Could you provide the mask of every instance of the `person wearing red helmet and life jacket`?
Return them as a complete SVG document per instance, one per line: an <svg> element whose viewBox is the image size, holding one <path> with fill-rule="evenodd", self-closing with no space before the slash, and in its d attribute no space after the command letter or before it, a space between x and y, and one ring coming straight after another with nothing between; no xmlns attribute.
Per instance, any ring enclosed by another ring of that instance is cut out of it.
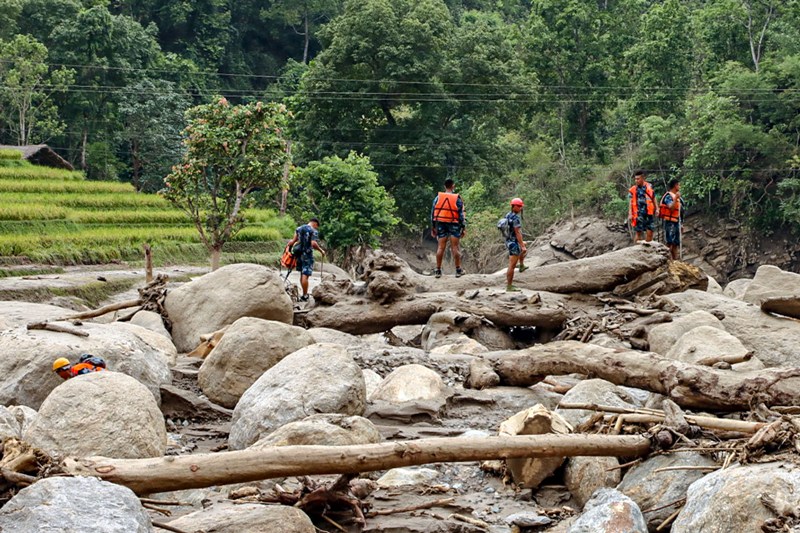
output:
<svg viewBox="0 0 800 533"><path fill-rule="evenodd" d="M444 183L445 191L438 193L433 202L431 214L431 235L439 241L436 256L437 265L434 271L435 278L440 278L442 274L442 264L448 241L450 242L451 250L456 269L455 276L460 278L464 273L461 262L460 239L464 237L466 224L463 201L459 194L455 193L454 188L455 184L453 179L447 178Z"/></svg>
<svg viewBox="0 0 800 533"><path fill-rule="evenodd" d="M658 216L658 207L655 201L654 191L652 185L646 181L645 171L639 170L634 173L635 184L629 190L629 196L630 206L629 210L630 218L630 222L635 232L635 242L642 240L642 233L645 233L645 240L648 242L652 241L655 217Z"/></svg>
<svg viewBox="0 0 800 533"><path fill-rule="evenodd" d="M672 260L679 260L679 251L681 239L682 203L680 189L680 180L673 178L668 185L669 189L664 195L661 200L659 208L659 218L663 219L664 227L665 240L670 252Z"/></svg>
<svg viewBox="0 0 800 533"><path fill-rule="evenodd" d="M505 244L509 254L509 260L507 272L507 292L519 292L520 289L513 286L514 270L518 263L519 271L523 272L529 268L524 265L524 259L527 253L527 249L522 235L520 214L524 207L524 201L520 198L513 198L510 203L511 210L498 222L498 227L505 238Z"/></svg>
<svg viewBox="0 0 800 533"><path fill-rule="evenodd" d="M88 354L83 354L75 365L71 365L70 361L64 357L57 358L52 365L53 371L57 373L62 379L67 380L79 375L106 370L106 363L102 358Z"/></svg>

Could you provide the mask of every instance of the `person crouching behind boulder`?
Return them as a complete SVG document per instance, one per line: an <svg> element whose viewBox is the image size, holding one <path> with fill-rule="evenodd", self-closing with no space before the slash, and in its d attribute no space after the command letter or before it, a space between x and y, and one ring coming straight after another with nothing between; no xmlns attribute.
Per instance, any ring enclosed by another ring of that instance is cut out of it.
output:
<svg viewBox="0 0 800 533"><path fill-rule="evenodd" d="M53 371L57 373L62 379L66 380L79 375L106 370L106 363L102 358L84 353L80 358L78 364L72 365L67 358L61 357L55 360L53 364Z"/></svg>

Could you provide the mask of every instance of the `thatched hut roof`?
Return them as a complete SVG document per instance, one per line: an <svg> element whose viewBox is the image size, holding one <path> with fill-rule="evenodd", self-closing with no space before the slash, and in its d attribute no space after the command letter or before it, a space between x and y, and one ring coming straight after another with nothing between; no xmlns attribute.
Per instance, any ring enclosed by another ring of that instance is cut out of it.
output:
<svg viewBox="0 0 800 533"><path fill-rule="evenodd" d="M24 159L34 164L56 168L74 170L74 167L66 160L60 156L48 146L44 144L38 145L28 145L22 146L0 145L0 150L16 150L21 152Z"/></svg>

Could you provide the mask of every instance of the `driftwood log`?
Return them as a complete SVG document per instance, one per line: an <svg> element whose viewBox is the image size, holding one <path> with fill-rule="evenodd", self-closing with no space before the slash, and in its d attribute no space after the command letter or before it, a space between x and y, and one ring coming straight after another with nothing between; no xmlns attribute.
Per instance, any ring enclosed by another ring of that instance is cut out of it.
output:
<svg viewBox="0 0 800 533"><path fill-rule="evenodd" d="M530 457L603 456L640 457L650 450L650 439L640 436L579 435L546 435L476 438L430 438L411 441L347 446L290 446L185 456L144 459L112 459L99 457L65 460L63 468L67 474L99 477L104 480L129 487L138 494L144 494L292 476L356 473L422 464Z"/></svg>
<svg viewBox="0 0 800 533"><path fill-rule="evenodd" d="M495 362L495 370L505 385L529 386L543 380L546 376L579 373L604 379L618 385L623 385L663 394L684 407L724 410L746 410L759 403L771 406L800 405L800 368L771 368L753 372L737 372L677 361L654 353L631 350L618 350L571 341L562 341L533 347L502 357Z"/></svg>
<svg viewBox="0 0 800 533"><path fill-rule="evenodd" d="M514 297L504 293L491 295L478 299L471 299L447 293L428 293L413 296L387 304L381 304L368 300L357 300L347 299L333 305L316 307L298 318L306 327L326 327L353 334L366 334L383 332L400 325L425 324L432 315L444 309L452 309L486 318L499 327L526 326L535 326L545 329L559 329L570 316L564 306L529 304L523 296L518 295Z"/></svg>
<svg viewBox="0 0 800 533"><path fill-rule="evenodd" d="M619 285L633 280L642 274L659 269L668 263L668 252L666 247L656 242L645 245L636 245L597 256L561 263L531 268L523 273L515 273L514 285L521 288L565 294L574 293L594 293L610 290ZM489 275L468 275L458 278L447 276L439 279L414 273L407 273L419 291L453 291L489 287L504 287L506 283L505 271Z"/></svg>

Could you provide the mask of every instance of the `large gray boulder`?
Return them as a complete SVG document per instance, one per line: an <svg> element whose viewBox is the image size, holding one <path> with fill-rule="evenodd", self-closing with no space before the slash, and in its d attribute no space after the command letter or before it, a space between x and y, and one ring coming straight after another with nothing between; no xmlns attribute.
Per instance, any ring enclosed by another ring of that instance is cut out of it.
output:
<svg viewBox="0 0 800 533"><path fill-rule="evenodd" d="M160 314L152 311L143 311L138 312L131 318L130 323L144 328L159 334L165 337L171 341L172 339L171 335L167 330Z"/></svg>
<svg viewBox="0 0 800 533"><path fill-rule="evenodd" d="M244 449L284 425L318 413L334 413L362 416L366 400L366 388L362 371L344 347L333 344L315 344L288 355L267 371L243 394L234 411L229 439L230 449Z"/></svg>
<svg viewBox="0 0 800 533"><path fill-rule="evenodd" d="M671 533L708 533L759 532L764 521L776 515L761 503L761 495L776 496L795 502L792 495L800 493L800 467L789 462L773 462L769 463L733 467L711 473L698 480L688 488L686 502L681 512L673 524Z"/></svg>
<svg viewBox="0 0 800 533"><path fill-rule="evenodd" d="M190 352L200 343L200 335L218 330L242 317L248 316L288 323L293 321L292 304L280 277L275 271L263 266L252 264L235 264L225 266L170 291L165 300L165 307L173 323L172 333L173 341L180 352Z"/></svg>
<svg viewBox="0 0 800 533"><path fill-rule="evenodd" d="M755 357L761 360L767 367L782 366L800 366L800 351L796 350L800 343L800 322L772 316L764 312L757 306L723 296L692 290L683 293L673 294L667 297L684 312L689 313L700 310L720 313L724 316L722 323L725 329L740 340L745 347L754 352Z"/></svg>
<svg viewBox="0 0 800 533"><path fill-rule="evenodd" d="M199 385L205 395L214 402L232 409L244 393L265 371L272 367L287 355L314 343L313 338L302 328L279 322L250 317L243 317L234 322L204 361L199 371L198 378Z"/></svg>
<svg viewBox="0 0 800 533"><path fill-rule="evenodd" d="M567 488L579 505L583 507L590 499L596 490L606 487L611 488L616 487L620 480L619 460L615 457L599 457L577 456L569 458L564 473L564 482Z"/></svg>
<svg viewBox="0 0 800 533"><path fill-rule="evenodd" d="M12 404L23 405L37 409L52 390L63 382L52 370L52 362L59 357L66 357L75 363L81 354L88 353L102 357L107 363L109 369L129 375L147 387L156 399L160 398L160 385L173 381L168 364L172 354L161 347L153 339L143 340L146 335L158 336L134 325L136 332L120 326L90 323L86 323L78 327L66 322L59 324L90 333L88 337L81 337L65 333L26 329L22 326L0 332L0 391L0 404L8 405Z"/></svg>
<svg viewBox="0 0 800 533"><path fill-rule="evenodd" d="M154 531L149 515L134 492L126 487L90 477L50 477L38 481L22 490L0 509L0 531L11 533L44 533L48 532L71 533L150 533Z"/></svg>
<svg viewBox="0 0 800 533"><path fill-rule="evenodd" d="M724 330L711 326L700 326L689 331L679 338L677 342L669 349L665 355L671 358L690 363L694 363L710 357L735 356L744 357L749 351L737 338Z"/></svg>
<svg viewBox="0 0 800 533"><path fill-rule="evenodd" d="M647 523L652 532L677 509L670 504L686 496L686 491L691 484L703 477L704 472L700 470L657 470L673 467L699 467L716 466L715 462L709 458L696 453L673 453L675 454L653 456L635 466L627 472L617 489L632 499L642 509L658 509L647 514Z"/></svg>
<svg viewBox="0 0 800 533"><path fill-rule="evenodd" d="M647 533L647 526L641 511L634 501L617 490L608 488L601 488L596 491L590 500L586 503L583 514L568 528L567 533Z"/></svg>
<svg viewBox="0 0 800 533"><path fill-rule="evenodd" d="M382 439L380 433L373 423L361 416L349 416L337 414L318 414L285 425L261 439L249 448L258 449L274 446L309 445L338 446L379 443Z"/></svg>
<svg viewBox="0 0 800 533"><path fill-rule="evenodd" d="M401 366L392 371L380 384L370 397L370 401L382 401L397 405L414 401L441 401L447 393L447 388L438 373L420 364L410 364Z"/></svg>
<svg viewBox="0 0 800 533"><path fill-rule="evenodd" d="M169 522L169 525L179 530L189 532L218 533L278 533L315 533L316 530L308 516L300 510L291 506L275 505L243 504L244 505L216 506L189 514Z"/></svg>
<svg viewBox="0 0 800 533"><path fill-rule="evenodd" d="M719 329L725 329L721 322L717 317L706 311L696 311L680 317L676 318L671 322L660 324L653 327L648 331L648 340L651 351L658 353L662 355L666 355L683 335L695 328L702 326L713 327Z"/></svg>
<svg viewBox="0 0 800 533"><path fill-rule="evenodd" d="M754 278L747 288L742 298L746 302L759 306L765 301L778 298L793 297L800 297L800 274L784 271L777 267L772 265L764 265L759 267Z"/></svg>
<svg viewBox="0 0 800 533"><path fill-rule="evenodd" d="M742 300L752 280L749 278L741 278L729 282L723 290L723 295L730 298Z"/></svg>
<svg viewBox="0 0 800 533"><path fill-rule="evenodd" d="M41 406L38 415L23 436L24 440L52 454L69 455L83 457L95 455L117 458L142 458L164 456L167 440L163 416L151 393L145 387L129 376L117 372L101 371L72 378L53 390Z"/></svg>
<svg viewBox="0 0 800 533"><path fill-rule="evenodd" d="M113 322L107 324L107 327L114 329L119 329L127 331L139 337L142 341L153 349L163 353L166 357L170 366L174 366L177 362L178 352L170 337L167 337L149 329L132 323L124 322Z"/></svg>
<svg viewBox="0 0 800 533"><path fill-rule="evenodd" d="M71 315L75 313L73 310L58 306L18 301L0 301L0 330L13 328L19 326L23 326L32 322L40 322L51 321Z"/></svg>

